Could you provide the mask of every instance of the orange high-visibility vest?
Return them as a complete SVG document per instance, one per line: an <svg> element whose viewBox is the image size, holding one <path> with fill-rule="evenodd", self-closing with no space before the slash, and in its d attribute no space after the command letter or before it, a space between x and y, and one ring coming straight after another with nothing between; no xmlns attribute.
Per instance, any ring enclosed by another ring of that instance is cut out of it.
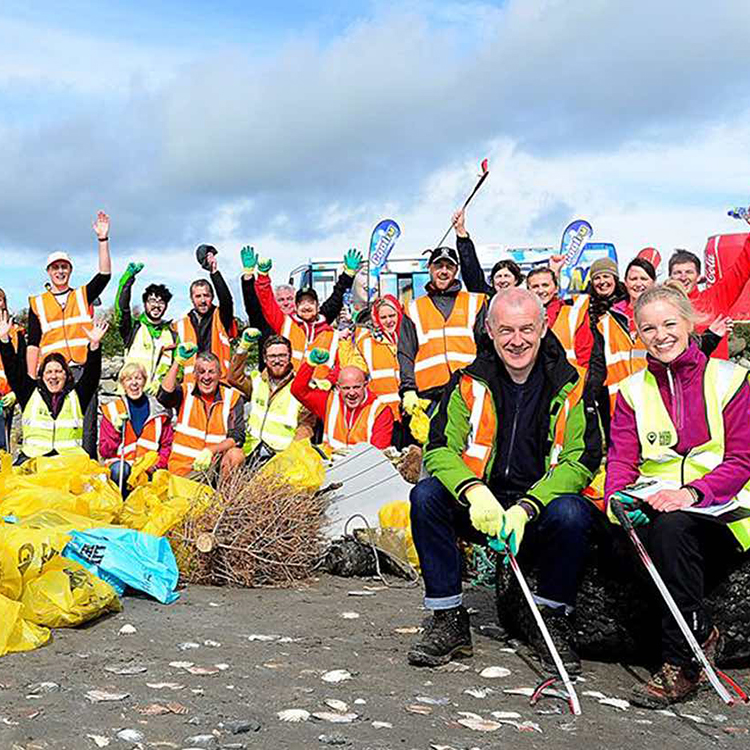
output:
<svg viewBox="0 0 750 750"><path fill-rule="evenodd" d="M462 453L462 459L469 469L479 478L483 478L493 450L496 446L497 419L492 395L489 389L481 382L464 374L459 383L460 393L470 413L470 429L466 444ZM550 468L554 467L564 446L566 424L570 411L580 400L583 394L584 382L583 374L579 372L579 380L567 397L555 420L553 441L550 456Z"/></svg>
<svg viewBox="0 0 750 750"><path fill-rule="evenodd" d="M207 409L205 400L193 392L193 387L183 385L183 399L174 430L174 439L168 463L168 471L183 476L188 475L192 470L193 461L204 448L221 443L227 436L230 415L241 396L238 390L219 384L217 397Z"/></svg>
<svg viewBox="0 0 750 750"><path fill-rule="evenodd" d="M219 358L220 364L220 380L226 380L231 356L231 344L229 335L222 323L218 306L213 313L211 327L211 352ZM180 344L182 343L197 345L197 335L190 317L186 315L178 320L175 325ZM195 357L192 357L184 366L183 370L184 376L182 381L184 385L192 385L195 381L194 369L195 365Z"/></svg>
<svg viewBox="0 0 750 750"><path fill-rule="evenodd" d="M601 317L597 325L598 330L602 333L604 340L604 352L607 369L607 375L605 383L608 389L610 404L610 412L613 413L620 382L629 376L647 367L646 349L640 338L632 339L628 331L624 330L612 314L607 313Z"/></svg>
<svg viewBox="0 0 750 750"><path fill-rule="evenodd" d="M357 330L356 346L367 366L370 378L368 386L371 392L391 407L396 421L400 419L399 400L399 366L395 348L385 342L375 338L370 330L365 327Z"/></svg>
<svg viewBox="0 0 750 750"><path fill-rule="evenodd" d="M2 358L0 358L0 396L5 396L11 391L10 386L3 365ZM9 336L11 342L17 354L18 354L18 342L19 328L14 324L11 328Z"/></svg>
<svg viewBox="0 0 750 750"><path fill-rule="evenodd" d="M487 295L460 291L457 295L449 318L446 321L428 295L421 296L409 304L407 313L415 326L418 346L415 359L414 371L417 390L421 392L443 385L448 382L453 372L470 364L476 358L476 346L473 330L477 315Z"/></svg>
<svg viewBox="0 0 750 750"><path fill-rule="evenodd" d="M280 335L286 338L291 342L292 354L291 358L293 367L296 372L308 352L314 348L322 348L329 352L329 358L326 364L315 367L312 378L325 378L334 364L340 336L339 331L329 328L309 338L305 326L299 324L291 315L285 315ZM316 330L313 324L311 331Z"/></svg>
<svg viewBox="0 0 750 750"><path fill-rule="evenodd" d="M585 324L590 300L589 294L581 294L574 297L573 305L564 305L560 310L554 324L551 329L558 339L565 350L566 357L571 364L578 366L575 350L575 340L577 331Z"/></svg>
<svg viewBox="0 0 750 750"><path fill-rule="evenodd" d="M69 364L84 364L87 357L89 340L85 332L93 324L90 305L87 298L86 287L83 286L68 292L64 308L51 292L45 292L40 295L29 298L29 306L39 319L41 332L39 363L48 354L55 352L60 353Z"/></svg>
<svg viewBox="0 0 750 750"><path fill-rule="evenodd" d="M390 407L378 398L373 399L360 410L355 419L351 422L351 416L346 414L346 408L341 397L337 391L331 391L328 396L324 426L324 442L334 449L342 449L371 441L374 424L379 414Z"/></svg>
<svg viewBox="0 0 750 750"><path fill-rule="evenodd" d="M169 419L166 412L154 413L154 401L150 399L150 412L139 437L135 433L129 418L125 426L124 441L118 449L117 456L107 460L107 463L114 463L122 457L132 463L150 451L159 452L162 430ZM103 415L114 426L118 415L124 415L129 416L127 405L120 397L103 406L101 410Z"/></svg>

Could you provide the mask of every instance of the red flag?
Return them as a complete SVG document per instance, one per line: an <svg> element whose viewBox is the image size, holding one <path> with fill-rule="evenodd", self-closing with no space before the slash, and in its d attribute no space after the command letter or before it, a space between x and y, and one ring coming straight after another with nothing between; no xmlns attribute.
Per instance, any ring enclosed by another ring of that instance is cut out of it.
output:
<svg viewBox="0 0 750 750"><path fill-rule="evenodd" d="M488 159L486 158L481 162L481 166L482 174L486 174L488 171Z"/></svg>

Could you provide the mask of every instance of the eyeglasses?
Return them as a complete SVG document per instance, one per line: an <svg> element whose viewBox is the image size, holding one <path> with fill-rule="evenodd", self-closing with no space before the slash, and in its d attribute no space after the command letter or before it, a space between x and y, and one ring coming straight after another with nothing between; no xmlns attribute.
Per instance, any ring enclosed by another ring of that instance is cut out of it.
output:
<svg viewBox="0 0 750 750"><path fill-rule="evenodd" d="M287 354L282 354L278 355L267 355L266 358L267 361L282 361L289 360L290 356Z"/></svg>
<svg viewBox="0 0 750 750"><path fill-rule="evenodd" d="M167 303L162 299L157 297L147 297L146 302L150 304L154 304L164 306L166 306Z"/></svg>

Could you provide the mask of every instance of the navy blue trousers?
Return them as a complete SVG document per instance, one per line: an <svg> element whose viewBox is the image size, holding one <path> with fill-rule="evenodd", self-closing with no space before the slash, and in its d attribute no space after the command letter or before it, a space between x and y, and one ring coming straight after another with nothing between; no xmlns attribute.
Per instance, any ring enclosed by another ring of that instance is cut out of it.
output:
<svg viewBox="0 0 750 750"><path fill-rule="evenodd" d="M487 537L471 525L468 506L460 505L438 479L430 477L416 484L410 493L412 534L419 558L425 587L425 606L431 609L445 609L459 606L462 600L461 560L457 542L459 538L479 544L487 544ZM563 605L574 606L578 584L589 546L595 511L590 502L578 495L566 494L553 499L533 522L527 524L519 555L519 564L534 564L538 570L537 602L556 606Z"/></svg>

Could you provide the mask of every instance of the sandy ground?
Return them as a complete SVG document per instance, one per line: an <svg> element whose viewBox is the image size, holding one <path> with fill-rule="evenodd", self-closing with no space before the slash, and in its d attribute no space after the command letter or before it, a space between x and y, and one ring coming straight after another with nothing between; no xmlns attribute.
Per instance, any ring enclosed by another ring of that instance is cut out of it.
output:
<svg viewBox="0 0 750 750"><path fill-rule="evenodd" d="M563 703L549 698L530 708L527 698L503 690L537 685L538 676L520 653L501 650L507 645L492 639L486 627L494 622L492 594L486 590L469 591L466 604L473 608L475 655L464 672L415 669L406 665L406 651L415 634L395 632L420 626L426 614L421 605L421 590L410 588L385 589L375 582L325 577L293 590L244 590L188 586L174 605L163 606L146 599L125 597L123 612L80 629L55 631L55 638L45 649L0 658L0 745L1 749L135 747L139 743L116 738L118 730L131 729L142 734L142 748L295 748L337 746L360 748L518 748L545 747L598 748L747 747L750 740L750 707L726 708L713 693L705 693L669 716L632 707L622 710L602 703L582 691L598 691L609 697L626 698L634 677L620 664L585 663L585 681L577 684L584 714L574 720ZM337 713L325 704L326 699L342 700L357 717L350 724L311 719L300 723L282 723L276 712L291 708ZM458 724L462 710L489 718L492 711L517 712L527 728L506 724L491 732L479 732ZM91 702L85 695L92 690L128 695L115 701ZM323 673L337 669L349 671L352 678L339 683L325 683ZM508 668L510 675L489 680L478 673L489 665ZM183 713L143 714L147 705L169 705ZM475 697L464 691L475 688L491 688L486 697ZM58 686L47 693L35 683L52 682ZM118 633L126 623L135 627L135 634ZM349 592L369 589L372 596L352 596ZM750 684L750 672L732 673ZM108 667L132 672L125 675L107 671ZM249 639L252 635L278 636L274 639ZM196 648L179 648L186 643L201 644Z"/></svg>

